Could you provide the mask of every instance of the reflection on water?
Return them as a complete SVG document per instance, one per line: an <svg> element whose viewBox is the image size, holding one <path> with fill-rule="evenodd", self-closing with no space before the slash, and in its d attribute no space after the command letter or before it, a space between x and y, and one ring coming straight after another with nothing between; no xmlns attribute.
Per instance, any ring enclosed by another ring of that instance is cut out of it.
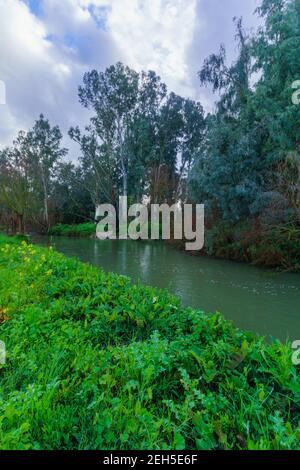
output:
<svg viewBox="0 0 300 470"><path fill-rule="evenodd" d="M69 256L74 256L85 262L89 262L106 270L130 276L133 280L142 282L146 284L168 289L180 297L184 305L189 305L208 312L220 311L238 327L282 339L300 339L300 274L279 273L269 270L257 268L243 264L191 256L171 248L162 243L153 241L145 242L137 242L124 240L108 241L54 237L50 239L43 237L36 240L40 243L45 244L51 243L60 251Z"/></svg>

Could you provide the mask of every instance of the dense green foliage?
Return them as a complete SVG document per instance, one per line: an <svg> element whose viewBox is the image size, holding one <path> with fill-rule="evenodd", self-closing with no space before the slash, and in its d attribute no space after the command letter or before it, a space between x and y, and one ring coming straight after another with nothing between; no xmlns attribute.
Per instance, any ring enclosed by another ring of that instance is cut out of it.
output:
<svg viewBox="0 0 300 470"><path fill-rule="evenodd" d="M205 316L201 311L182 308L179 301L166 292L140 285L133 285L128 278L107 273L64 256L50 249L44 249L0 236L0 339L6 342L7 360L0 370L0 449L294 449L299 448L300 428L300 389L299 372L291 362L291 347L277 342L267 345L262 338L237 330L219 314Z"/></svg>
<svg viewBox="0 0 300 470"><path fill-rule="evenodd" d="M109 225L104 225L92 223L85 223L83 224L71 224L73 225L65 224L58 224L52 227L49 231L49 235L58 236L81 237L85 237L96 238L96 229L103 232L113 228ZM148 230L149 238L151 235L151 231L157 229L157 230L161 239L162 233L162 228L161 224L154 224L148 223ZM129 219L127 230L130 223L130 217ZM117 227L117 234L119 231L119 227ZM121 230L124 225L121 225ZM126 228L126 225L123 227Z"/></svg>
<svg viewBox="0 0 300 470"><path fill-rule="evenodd" d="M202 85L211 85L220 96L215 114L207 116L207 134L196 158L189 179L190 196L197 201L205 201L213 231L209 238L215 235L213 253L227 252L238 258L238 250L233 250L225 240L235 240L242 249L243 238L236 239L236 233L248 224L244 234L244 241L248 238L248 250L256 262L267 260L266 264L282 266L293 265L296 270L299 265L299 255L293 260L294 255L300 242L300 156L299 152L300 132L300 105L292 99L296 82L300 75L300 0L263 0L257 11L263 22L256 34L248 35L243 28L241 20L237 20L237 32L238 58L233 64L227 65L224 47L207 59L199 74ZM292 247L287 234L294 232L294 243ZM225 224L228 237L223 237ZM257 257L254 252L257 248L260 252ZM254 230L256 235L253 243Z"/></svg>
<svg viewBox="0 0 300 470"><path fill-rule="evenodd" d="M79 88L79 101L85 107L92 110L93 114L83 133L78 127L70 128L69 136L80 145L81 154L80 161L86 186L95 205L108 201L117 205L119 194L128 196L132 202L139 202L146 195L154 202L165 200L172 201L182 195L182 178L192 162L194 153L203 138L205 125L204 114L201 104L168 92L167 87L153 71L137 73L120 63L107 68L104 72L93 70L84 75L83 84ZM180 167L176 167L180 156Z"/></svg>
<svg viewBox="0 0 300 470"><path fill-rule="evenodd" d="M206 229L205 250L199 253L219 258L245 262L260 266L265 266L298 273L300 272L300 229L298 224L289 223L285 224L268 226L263 228L257 223L249 222L249 221L233 225L225 221L219 222L214 226ZM184 249L185 241L173 241L169 242L180 249Z"/></svg>
<svg viewBox="0 0 300 470"><path fill-rule="evenodd" d="M74 123L68 134L78 145L78 163L62 161L67 149L61 148L62 136L57 126L52 127L42 114L28 133L21 132L12 147L0 152L0 225L23 233L26 228L48 231L49 226L59 223L73 225L74 234L87 232L74 226L95 219L96 207L102 203L111 203L118 209L119 195L127 195L129 204L136 202L151 203L204 203L206 216L206 254L291 270L299 271L300 214L300 0L261 0L255 14L259 16L261 25L251 33L244 28L242 20L235 18L236 30L237 58L231 63L227 63L225 46L207 58L199 72L200 86L210 86L218 96L214 112L205 115L202 104L169 91L155 71L143 71L138 73L119 62L103 71L92 70L85 73L78 91L79 102L92 113L83 130ZM68 228L60 229L67 234Z"/></svg>
<svg viewBox="0 0 300 470"><path fill-rule="evenodd" d="M92 237L96 235L96 227L95 223L86 223L82 224L73 225L63 224L58 224L52 227L49 231L49 235L64 236Z"/></svg>
<svg viewBox="0 0 300 470"><path fill-rule="evenodd" d="M30 220L39 224L40 228L48 229L50 224L50 197L53 190L53 181L58 171L60 159L66 155L67 150L61 147L62 135L58 126L52 127L47 119L41 114L39 118L35 123L32 129L27 133L20 131L12 146L7 148L0 152L0 214L8 227L11 223L20 233L24 233L26 224Z"/></svg>

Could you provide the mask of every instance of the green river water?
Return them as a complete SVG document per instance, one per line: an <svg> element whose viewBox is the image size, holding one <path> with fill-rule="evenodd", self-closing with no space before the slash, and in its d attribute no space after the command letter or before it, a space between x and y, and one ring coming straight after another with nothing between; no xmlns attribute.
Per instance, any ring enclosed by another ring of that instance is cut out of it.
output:
<svg viewBox="0 0 300 470"><path fill-rule="evenodd" d="M110 271L129 276L135 281L140 281L145 284L162 288L167 288L181 298L183 304L194 307L207 312L221 312L238 327L282 340L289 339L293 341L300 338L300 274L283 273L228 261L222 261L204 257L194 257L155 241L143 242L112 240L103 241L91 239L81 239L57 237L42 237L35 240L40 244L46 245L50 243L59 251L68 256L76 257L82 261L101 267L106 271Z"/></svg>

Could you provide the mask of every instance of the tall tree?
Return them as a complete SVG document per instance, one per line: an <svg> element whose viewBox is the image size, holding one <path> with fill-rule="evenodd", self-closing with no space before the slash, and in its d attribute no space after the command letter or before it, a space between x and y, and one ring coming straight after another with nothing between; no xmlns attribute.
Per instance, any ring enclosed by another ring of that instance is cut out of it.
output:
<svg viewBox="0 0 300 470"><path fill-rule="evenodd" d="M111 202L116 203L119 180L122 179L122 173L118 165L118 160L115 154L111 152L111 147L101 142L95 130L92 126L87 126L83 134L78 127L70 129L69 134L72 139L80 145L81 154L79 158L79 162L83 177L82 181L86 190L87 190L94 205L96 207L102 202Z"/></svg>
<svg viewBox="0 0 300 470"><path fill-rule="evenodd" d="M11 147L7 148L0 152L0 205L5 208L11 215L17 219L17 231L24 234L26 219L30 210L34 213L35 205L35 195L32 189L29 173L29 163L25 149L26 134L21 131Z"/></svg>
<svg viewBox="0 0 300 470"><path fill-rule="evenodd" d="M59 161L67 154L67 150L61 147L62 135L58 126L51 127L49 121L41 114L39 118L35 123L33 127L27 134L25 141L26 152L31 172L31 175L36 185L37 190L41 191L43 202L44 221L47 231L49 228L49 198L51 191L51 183L53 179L55 168Z"/></svg>
<svg viewBox="0 0 300 470"><path fill-rule="evenodd" d="M110 152L119 164L121 170L122 184L122 194L127 197L128 189L128 156L126 146L128 135L128 131L134 115L138 93L138 74L129 68L118 62L117 64L110 67L104 72L98 72L94 70L85 74L83 80L83 85L79 89L79 98L81 103L87 108L92 108L96 114L91 120L91 125L105 146L107 152Z"/></svg>
<svg viewBox="0 0 300 470"><path fill-rule="evenodd" d="M199 74L201 85L211 84L214 91L220 93L220 99L217 105L216 113L207 117L207 128L206 137L196 159L195 164L190 175L190 187L195 198L206 201L208 207L222 214L223 219L237 221L250 215L255 199L260 196L264 162L260 154L260 147L262 139L261 133L257 131L254 111L251 105L252 91L250 87L251 77L251 68L250 39L243 29L241 20L235 19L236 25L236 39L238 47L238 56L235 62L230 66L226 64L226 57L225 48L221 46L219 54L213 54L205 62Z"/></svg>
<svg viewBox="0 0 300 470"><path fill-rule="evenodd" d="M261 130L264 134L264 145L262 149L262 154L272 167L272 174L271 178L272 190L282 195L286 202L287 209L291 208L300 221L300 131L300 106L292 102L293 84L299 79L300 61L300 0L263 0L257 12L264 19L264 23L252 43L252 51L254 62L254 69L260 76L252 102L253 107L256 111L256 118L260 123Z"/></svg>
<svg viewBox="0 0 300 470"><path fill-rule="evenodd" d="M171 200L179 196L179 191L186 170L191 164L195 150L202 138L204 122L203 110L199 103L184 99L172 93L168 94L166 86L153 71L137 73L119 63L103 72L92 71L84 75L84 84L79 89L80 102L86 107L94 110L95 114L83 135L77 127L70 130L70 136L81 145L82 156L81 162L84 169L94 176L89 180L94 184L93 200L114 199L116 195L123 194L130 197L132 201L140 201L144 195L149 195L152 201ZM177 167L180 159L180 169Z"/></svg>

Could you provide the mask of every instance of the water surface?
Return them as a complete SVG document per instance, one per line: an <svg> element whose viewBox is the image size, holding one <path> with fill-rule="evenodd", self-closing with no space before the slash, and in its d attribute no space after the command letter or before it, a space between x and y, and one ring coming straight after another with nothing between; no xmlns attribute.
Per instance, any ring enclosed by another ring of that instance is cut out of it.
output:
<svg viewBox="0 0 300 470"><path fill-rule="evenodd" d="M181 298L184 305L189 305L208 312L221 312L238 327L283 340L288 339L293 340L300 339L300 274L280 273L243 264L226 261L222 261L204 257L194 257L174 249L158 241L141 242L118 240L110 240L104 241L89 239L80 239L57 237L42 237L35 240L42 244L51 244L66 255L71 256L100 267L107 271L112 271L129 276L135 281L140 281L146 284L163 288L167 288Z"/></svg>

